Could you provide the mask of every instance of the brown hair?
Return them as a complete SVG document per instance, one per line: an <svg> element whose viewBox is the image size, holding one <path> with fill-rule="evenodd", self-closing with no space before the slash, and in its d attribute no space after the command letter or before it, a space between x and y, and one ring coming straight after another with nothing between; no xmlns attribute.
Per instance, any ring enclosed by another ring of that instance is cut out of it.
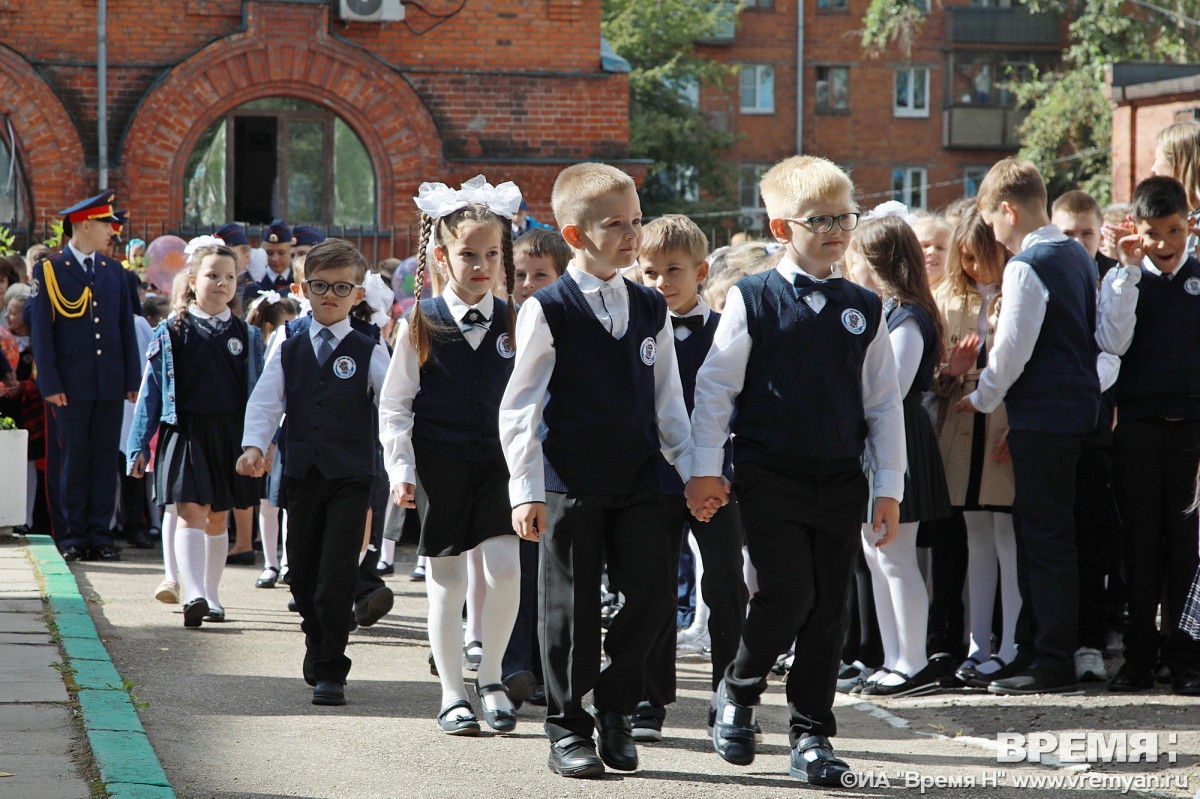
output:
<svg viewBox="0 0 1200 799"><path fill-rule="evenodd" d="M25 269L24 259L21 256L15 255L13 256L0 257L0 277L6 278L9 285L15 285L23 282L22 274Z"/></svg>
<svg viewBox="0 0 1200 799"><path fill-rule="evenodd" d="M1097 201L1087 192L1080 190L1073 190L1060 195L1053 203L1051 207L1051 214L1061 212L1075 216L1081 216L1088 213L1092 214L1103 223L1103 213Z"/></svg>
<svg viewBox="0 0 1200 799"><path fill-rule="evenodd" d="M365 280L368 270L368 265L362 253L351 243L342 239L330 238L317 244L306 254L303 268L305 277L310 279L321 271L348 267L352 268L355 283L361 285Z"/></svg>
<svg viewBox="0 0 1200 799"><path fill-rule="evenodd" d="M935 329L936 363L941 363L943 355L943 329L941 315L933 298L924 265L924 254L916 234L910 225L898 217L891 216L871 220L859 227L853 239L856 249L870 265L882 293L895 298L901 303L918 306L925 310Z"/></svg>
<svg viewBox="0 0 1200 799"><path fill-rule="evenodd" d="M540 228L531 230L520 236L514 243L514 255L523 253L535 258L550 257L559 276L563 274L572 257L571 249L558 231Z"/></svg>
<svg viewBox="0 0 1200 799"><path fill-rule="evenodd" d="M1014 157L1008 157L993 165L981 183L977 197L977 206L981 211L992 212L1000 207L1001 202L1008 202L1026 208L1045 208L1047 201L1047 193L1044 181L1038 169L1032 162Z"/></svg>
<svg viewBox="0 0 1200 799"><path fill-rule="evenodd" d="M237 256L233 249L223 244L210 244L199 247L191 253L184 274L191 278L206 258L213 256L233 259L236 274ZM190 305L197 300L192 282L189 278L184 284L177 297L173 297L172 310L176 312L175 325L177 329L181 328L184 322ZM238 293L235 289L227 306L236 314L239 308ZM236 278L234 287L236 290Z"/></svg>
<svg viewBox="0 0 1200 799"><path fill-rule="evenodd" d="M999 266L998 279L1002 273L1005 260L1006 250L995 238L992 229L984 220L978 208L969 208L963 214L954 232L946 263L946 274L944 280L955 294L965 295L969 288L974 288L974 281L964 272L961 261L961 250L964 248L974 255L978 263L988 265L988 272Z"/></svg>
<svg viewBox="0 0 1200 799"><path fill-rule="evenodd" d="M289 315L294 317L300 314L300 305L290 297L284 297L271 304L265 300L254 303L247 313L245 321L263 331L266 325L271 325L272 329L277 328L284 317Z"/></svg>
<svg viewBox="0 0 1200 799"><path fill-rule="evenodd" d="M510 220L501 217L483 205L471 203L435 221L426 214L422 213L417 255L418 263L415 277L414 294L416 301L411 311L409 335L410 343L417 355L419 365L424 366L431 352L434 327L422 311L420 299L424 286L428 250L431 236L437 246L445 248L448 241L457 237L457 229L460 224L468 222L484 225L498 225L502 233L502 253L506 292L509 299L506 303L506 324L510 342L515 341L515 325L516 317L515 304L511 300L515 285L512 227Z"/></svg>
<svg viewBox="0 0 1200 799"><path fill-rule="evenodd" d="M559 226L578 225L589 221L592 202L597 198L615 192L636 192L636 184L630 176L618 168L602 163L586 162L568 166L559 173L552 188L551 203L555 218Z"/></svg>
<svg viewBox="0 0 1200 799"><path fill-rule="evenodd" d="M649 256L664 253L677 253L687 258L694 267L705 261L708 255L708 244L706 236L694 222L686 216L678 214L667 214L652 221L644 227L640 255Z"/></svg>
<svg viewBox="0 0 1200 799"><path fill-rule="evenodd" d="M1173 177L1180 181L1186 190L1191 209L1200 207L1200 125L1195 122L1180 122L1167 127L1159 133L1156 142L1157 151L1171 168Z"/></svg>

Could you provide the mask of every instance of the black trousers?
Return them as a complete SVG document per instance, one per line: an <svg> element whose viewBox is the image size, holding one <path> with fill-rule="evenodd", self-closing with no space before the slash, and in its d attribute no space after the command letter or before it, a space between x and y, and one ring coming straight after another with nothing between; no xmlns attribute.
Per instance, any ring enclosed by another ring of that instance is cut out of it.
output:
<svg viewBox="0 0 1200 799"><path fill-rule="evenodd" d="M519 556L521 572L520 585L520 601L518 613L502 662L502 676L506 677L521 671L534 672L539 684L543 683L537 634L538 624L538 579L539 543L522 539L519 543Z"/></svg>
<svg viewBox="0 0 1200 799"><path fill-rule="evenodd" d="M681 495L661 495L664 529L668 545L668 580L676 577L686 531L690 528L697 539L704 568L700 590L710 609L708 628L712 644L712 683L714 690L737 653L745 617L748 594L743 573L741 516L738 503L732 500L707 523L696 520L688 510L685 498ZM676 700L675 665L676 661L677 627L673 624L666 627L648 658L650 665L645 699L656 707L662 707Z"/></svg>
<svg viewBox="0 0 1200 799"><path fill-rule="evenodd" d="M629 495L603 495L547 494L548 529L541 536L539 575L539 633L547 698L546 733L552 742L571 735L592 736L594 721L583 705L584 694L594 690L594 705L598 710L630 714L646 694L647 655L662 635L664 626L675 624L674 580L668 580L667 543L657 485ZM606 561L611 590L623 592L627 603L615 617L603 642L610 662L601 670L600 599L601 574Z"/></svg>
<svg viewBox="0 0 1200 799"><path fill-rule="evenodd" d="M961 509L955 508L950 517L920 524L922 528L928 527L931 534L931 575L932 589L930 602L928 636L929 654L948 652L958 661L966 656L965 611L963 598L968 562L968 551L965 524Z"/></svg>
<svg viewBox="0 0 1200 799"><path fill-rule="evenodd" d="M1101 650L1105 649L1106 620L1105 607L1106 579L1110 565L1112 550L1117 544L1118 517L1111 478L1112 474L1112 456L1110 452L1089 443L1083 446L1077 467L1075 516L1079 571L1080 646Z"/></svg>
<svg viewBox="0 0 1200 799"><path fill-rule="evenodd" d="M1014 470L1015 493L1013 511L1018 557L1018 583L1024 607L1032 624L1034 665L1057 676L1074 678L1074 654L1079 645L1079 576L1074 513L1077 462L1086 433L1056 433L1010 429L1007 437Z"/></svg>
<svg viewBox="0 0 1200 799"><path fill-rule="evenodd" d="M358 576L355 592L355 601L364 600L374 591L385 584L377 569L379 559L385 518L390 497L386 473L380 468L372 482L369 506L372 510L372 521L369 545L364 558L358 569Z"/></svg>
<svg viewBox="0 0 1200 799"><path fill-rule="evenodd" d="M46 405L52 416L61 448L59 452L60 484L58 494L65 519L65 531L60 535L56 529L58 547L74 546L94 548L113 544L111 525L115 510L119 475L116 464L120 448L119 440L124 400L108 401L70 401L68 405L59 407Z"/></svg>
<svg viewBox="0 0 1200 799"><path fill-rule="evenodd" d="M860 467L847 468L839 461L838 466L813 474L784 473L753 462L737 465L737 487L750 558L757 571L759 589L752 598L738 653L726 672L726 685L732 699L739 704L756 705L766 686L766 677L779 654L795 643L795 658L785 686L791 720L789 736L793 745L806 734L836 735L836 722L832 709L843 644L848 623L847 597L856 556L861 548L861 519L868 497L868 483Z"/></svg>
<svg viewBox="0 0 1200 799"><path fill-rule="evenodd" d="M305 675L318 679L345 683L352 661L344 654L348 640L352 605L358 580L358 560L370 498L372 477L366 475L332 480L325 479L314 467L301 479L287 479L285 483L288 505L288 533L287 548L292 593L302 618L302 629L306 636Z"/></svg>
<svg viewBox="0 0 1200 799"><path fill-rule="evenodd" d="M1122 517L1129 615L1125 641L1125 660L1138 668L1152 668L1159 657L1174 670L1200 668L1200 644L1179 630L1179 621L1197 564L1197 512L1185 512L1192 500L1200 454L1200 421L1121 420L1114 432L1115 471ZM1166 604L1162 612L1164 630L1157 630L1156 616L1165 585Z"/></svg>

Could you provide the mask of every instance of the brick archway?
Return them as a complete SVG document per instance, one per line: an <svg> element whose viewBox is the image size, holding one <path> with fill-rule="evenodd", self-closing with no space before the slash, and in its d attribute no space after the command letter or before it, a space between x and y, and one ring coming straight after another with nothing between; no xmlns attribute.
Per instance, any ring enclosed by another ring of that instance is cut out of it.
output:
<svg viewBox="0 0 1200 799"><path fill-rule="evenodd" d="M406 80L364 52L328 36L328 6L291 6L286 22L269 16L262 3L249 2L246 8L246 30L216 41L167 72L148 93L123 138L121 168L123 197L142 219L174 226L182 217L185 165L202 132L231 109L255 99L276 96L295 97L325 106L344 120L361 140L376 170L379 221L386 226L397 221L396 193L440 172L442 165L441 138L430 112ZM270 22L270 42L264 35Z"/></svg>
<svg viewBox="0 0 1200 799"><path fill-rule="evenodd" d="M5 87L0 99L0 112L10 116L16 141L14 148L30 178L33 223L40 219L56 216L58 210L72 204L84 196L88 179L82 142L75 124L53 89L22 56L4 45L0 45L0 83Z"/></svg>

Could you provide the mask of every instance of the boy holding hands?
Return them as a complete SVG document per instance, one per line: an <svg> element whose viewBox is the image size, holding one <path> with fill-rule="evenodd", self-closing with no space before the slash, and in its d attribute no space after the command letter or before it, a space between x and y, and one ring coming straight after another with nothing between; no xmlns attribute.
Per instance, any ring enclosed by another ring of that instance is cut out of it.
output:
<svg viewBox="0 0 1200 799"><path fill-rule="evenodd" d="M896 535L906 452L902 406L894 357L878 296L843 279L836 269L858 220L850 178L835 165L822 158L795 155L763 175L760 185L774 239L784 245L784 257L775 269L744 278L731 289L708 355L697 376L693 417L694 476L685 489L689 508L702 520L711 515L705 506L723 502L729 492L722 478L726 439L733 431L737 489L750 557L758 572L759 589L751 601L739 648L714 696L713 744L721 758L738 765L749 765L755 757L754 711L778 654L795 644L796 657L787 682L792 752L789 773L812 784L837 787L850 767L834 755L829 738L836 734L833 700L847 620L846 595L860 541L861 520L870 490L860 462L864 451L874 474L873 525L881 547Z"/></svg>
<svg viewBox="0 0 1200 799"><path fill-rule="evenodd" d="M552 203L557 221L575 256L563 276L524 302L517 320L514 369L500 406L500 434L509 468L513 527L522 538L541 541L539 584L539 631L548 708L545 726L551 745L549 768L568 777L601 777L605 763L616 770L635 771L638 763L628 718L646 692L646 657L665 626L674 623L674 597L667 570L667 542L660 522L658 452L686 478L690 475L690 432L675 361L674 340L665 302L657 292L623 279L618 270L633 265L642 237L640 204L632 178L614 167L587 162L563 169L554 184ZM606 558L613 589L625 593L627 603L606 634L607 667L600 669L600 578ZM594 689L595 720L583 709L583 696ZM591 736L599 725L599 758ZM537 435L544 419L544 439Z"/></svg>

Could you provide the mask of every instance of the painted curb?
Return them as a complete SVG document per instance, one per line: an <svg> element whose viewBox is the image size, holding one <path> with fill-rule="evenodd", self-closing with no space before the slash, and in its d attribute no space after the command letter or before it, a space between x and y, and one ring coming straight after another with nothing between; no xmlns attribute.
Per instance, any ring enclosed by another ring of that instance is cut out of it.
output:
<svg viewBox="0 0 1200 799"><path fill-rule="evenodd" d="M29 535L28 551L44 585L43 593L47 599L59 633L66 663L73 671L81 713L96 764L109 795L121 799L175 799L175 795L142 726L128 694L122 687L123 681L98 635L76 581L50 537L42 535Z"/></svg>

